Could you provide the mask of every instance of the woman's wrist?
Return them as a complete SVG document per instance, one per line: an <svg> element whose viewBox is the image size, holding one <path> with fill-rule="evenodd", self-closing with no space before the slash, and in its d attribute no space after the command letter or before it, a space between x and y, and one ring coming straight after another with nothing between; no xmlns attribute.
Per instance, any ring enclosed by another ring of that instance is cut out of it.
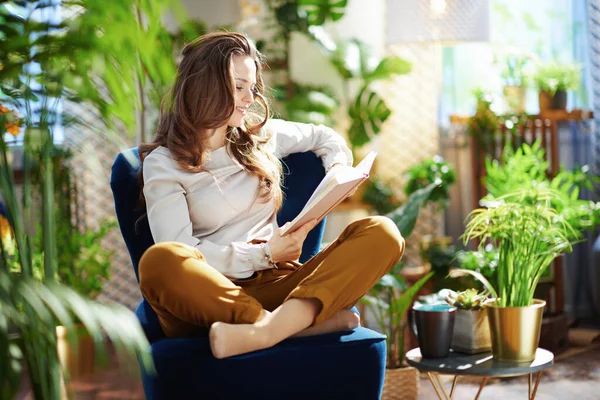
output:
<svg viewBox="0 0 600 400"><path fill-rule="evenodd" d="M263 243L260 244L260 245L263 255L264 260L273 268L277 268L277 264L274 260L269 246L267 242Z"/></svg>

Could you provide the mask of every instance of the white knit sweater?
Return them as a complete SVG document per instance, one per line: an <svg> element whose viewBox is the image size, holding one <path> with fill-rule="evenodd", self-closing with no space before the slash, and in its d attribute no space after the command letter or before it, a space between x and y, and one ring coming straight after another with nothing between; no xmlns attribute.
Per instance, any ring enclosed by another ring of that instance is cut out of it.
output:
<svg viewBox="0 0 600 400"><path fill-rule="evenodd" d="M259 182L257 177L245 171L241 165L231 157L225 146L209 153L205 166L206 172L192 173L181 170L167 148L159 146L146 157L143 164L144 190L150 228L155 242L175 241L193 246L200 250L210 265L230 278L245 278L260 270L271 268L259 245L248 243L256 239L268 241L277 228L273 202L264 203L259 199L255 201ZM332 129L322 126L287 122L282 120L269 120L265 128L272 136L266 148L280 158L298 152L312 151L321 158L326 169L335 163L352 165L352 156L343 138Z"/></svg>

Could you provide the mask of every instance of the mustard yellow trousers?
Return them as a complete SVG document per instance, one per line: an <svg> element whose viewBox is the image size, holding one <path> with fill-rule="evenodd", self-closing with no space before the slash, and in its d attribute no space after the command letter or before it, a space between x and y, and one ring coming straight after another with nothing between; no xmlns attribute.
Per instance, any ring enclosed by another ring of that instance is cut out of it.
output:
<svg viewBox="0 0 600 400"><path fill-rule="evenodd" d="M258 271L248 279L229 279L208 264L201 252L190 246L174 242L167 242L154 245L145 252L139 263L140 287L144 296L157 314L161 325L167 337L181 337L190 336L218 321L233 323L255 323L263 308L271 312L289 298L311 298L319 300L322 306L315 320L315 326L342 310L350 308L387 272L398 262L404 251L404 241L394 223L386 217L376 216L362 219L350 224L335 241L315 256L303 264L295 262L280 262L277 269Z"/></svg>

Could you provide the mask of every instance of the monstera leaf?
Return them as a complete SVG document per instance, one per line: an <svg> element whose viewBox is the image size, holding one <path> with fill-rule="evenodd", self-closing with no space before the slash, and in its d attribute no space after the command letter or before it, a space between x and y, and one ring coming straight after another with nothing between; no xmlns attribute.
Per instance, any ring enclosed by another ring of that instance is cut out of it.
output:
<svg viewBox="0 0 600 400"><path fill-rule="evenodd" d="M372 56L367 45L364 43L356 39L352 39L341 43L338 43L335 51L331 56L330 60L333 65L338 71L342 78L346 79L362 77L368 74L369 71L372 71L377 61Z"/></svg>
<svg viewBox="0 0 600 400"><path fill-rule="evenodd" d="M306 11L310 25L323 25L328 20L337 21L343 17L345 13L345 8L347 4L347 0L298 0L298 6Z"/></svg>
<svg viewBox="0 0 600 400"><path fill-rule="evenodd" d="M363 79L367 82L372 82L378 80L385 80L397 75L408 74L412 69L412 64L408 61L396 56L390 56L382 59L373 71L370 72L363 75Z"/></svg>
<svg viewBox="0 0 600 400"><path fill-rule="evenodd" d="M334 124L332 116L339 106L339 102L330 91L323 87L310 85L302 85L293 83L293 97L287 98L288 87L285 85L278 85L273 88L273 93L274 97L279 103L285 112L285 117L290 120L298 122L317 124L322 124L330 126Z"/></svg>
<svg viewBox="0 0 600 400"><path fill-rule="evenodd" d="M352 121L351 127L348 132L348 138L353 148L357 148L362 146L369 142L372 138L380 133L382 124L390 116L391 112L382 99L372 90L368 86L364 86L349 109L349 115Z"/></svg>

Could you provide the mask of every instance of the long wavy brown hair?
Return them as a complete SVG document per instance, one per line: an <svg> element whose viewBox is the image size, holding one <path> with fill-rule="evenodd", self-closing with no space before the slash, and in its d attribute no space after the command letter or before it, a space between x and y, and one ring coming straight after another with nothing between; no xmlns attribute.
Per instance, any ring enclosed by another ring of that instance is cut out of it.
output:
<svg viewBox="0 0 600 400"><path fill-rule="evenodd" d="M269 115L269 106L263 94L265 86L262 77L264 60L252 42L243 34L228 32L216 32L204 35L187 44L183 49L176 80L170 92L162 101L157 135L151 143L139 145L139 151L142 161L152 151L161 145L168 148L182 170L195 173L203 171L208 139L212 131L227 124L235 109L235 85L232 73L232 60L234 56L245 56L254 60L256 67L255 99L259 101L263 108L262 116L255 112L249 113L242 128L229 127L226 135L227 151L249 172L258 176L260 183L257 197L266 202L273 200L276 211L280 208L282 201L281 179L282 175L281 161L263 148L269 137L260 135L261 129L267 122ZM145 208L144 190L140 190L140 206ZM143 185L143 177L140 173L140 185Z"/></svg>

